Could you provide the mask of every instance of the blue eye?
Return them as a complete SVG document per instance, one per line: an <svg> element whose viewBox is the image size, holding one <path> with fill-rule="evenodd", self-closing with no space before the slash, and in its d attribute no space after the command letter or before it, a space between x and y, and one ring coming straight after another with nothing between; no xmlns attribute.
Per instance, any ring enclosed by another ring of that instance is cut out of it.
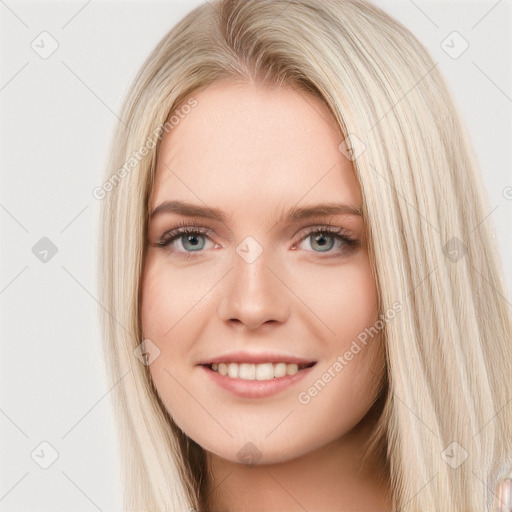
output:
<svg viewBox="0 0 512 512"><path fill-rule="evenodd" d="M326 226L320 227L317 226L309 229L305 237L301 238L301 243L308 240L313 250L307 252L326 253L330 256L334 256L345 255L355 250L360 245L359 240L353 238L348 235L345 230L339 227ZM335 250L331 250L337 245L339 247Z"/></svg>
<svg viewBox="0 0 512 512"><path fill-rule="evenodd" d="M181 234L181 241L182 245L186 248L188 244L192 244L188 247L190 247L192 251L195 251L203 249L205 244L204 238L200 233L198 237L197 234L189 233L191 234Z"/></svg>
<svg viewBox="0 0 512 512"><path fill-rule="evenodd" d="M163 235L157 245L160 247L166 247L174 243L175 241L180 240L181 244L185 251L175 251L178 252L198 252L204 249L206 243L205 240L207 239L211 241L209 234L211 230L195 227L179 227Z"/></svg>
<svg viewBox="0 0 512 512"><path fill-rule="evenodd" d="M323 233L318 232L317 234L309 235L313 247L313 244L318 244L321 252L325 252L330 250L334 246L335 240L334 236L327 236ZM333 243L329 243L329 238L330 240ZM327 239L327 244L326 242Z"/></svg>

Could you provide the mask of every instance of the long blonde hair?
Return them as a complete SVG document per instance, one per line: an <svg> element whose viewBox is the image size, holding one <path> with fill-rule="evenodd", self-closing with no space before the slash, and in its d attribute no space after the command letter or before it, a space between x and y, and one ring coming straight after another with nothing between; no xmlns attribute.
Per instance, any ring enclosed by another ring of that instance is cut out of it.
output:
<svg viewBox="0 0 512 512"><path fill-rule="evenodd" d="M320 97L328 107L350 145L356 141L365 150L352 161L363 196L363 216L367 224L371 261L379 293L379 309L386 312L399 299L403 311L384 327L388 383L384 399L384 408L370 446L383 455L389 465L394 506L402 511L489 511L495 482L512 457L511 320L497 247L485 213L489 210L476 159L447 87L432 59L415 37L402 25L366 0L213 0L194 9L163 38L142 66L125 100L113 141L104 184L94 193L102 202L100 225L99 284L105 358L111 383L120 445L126 510L173 512L203 509L206 480L205 452L174 425L152 385L148 368L133 354L142 340L139 305L141 273L144 263L149 201L161 136L173 128L170 118L193 93L221 80L251 80L268 87L288 86Z"/></svg>

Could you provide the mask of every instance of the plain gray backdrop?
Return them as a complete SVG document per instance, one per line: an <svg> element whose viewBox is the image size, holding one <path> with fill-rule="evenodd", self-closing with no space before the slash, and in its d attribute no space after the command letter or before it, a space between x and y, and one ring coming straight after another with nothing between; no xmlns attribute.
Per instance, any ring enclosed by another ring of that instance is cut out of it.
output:
<svg viewBox="0 0 512 512"><path fill-rule="evenodd" d="M1 449L0 512L31 511L121 511L121 495L115 434L101 357L96 283L97 223L100 202L91 195L94 187L102 184L107 151L123 97L145 57L181 17L205 0L146 2L94 1L28 2L0 0L1 68L0 84L1 174L0 215L2 259L0 285L2 360L0 408ZM510 291L512 287L512 237L509 232L512 213L511 132L512 93L511 88L511 9L510 0L486 1L378 0L374 2L404 23L426 46L446 79L471 134L482 169L491 206L484 222L494 223Z"/></svg>

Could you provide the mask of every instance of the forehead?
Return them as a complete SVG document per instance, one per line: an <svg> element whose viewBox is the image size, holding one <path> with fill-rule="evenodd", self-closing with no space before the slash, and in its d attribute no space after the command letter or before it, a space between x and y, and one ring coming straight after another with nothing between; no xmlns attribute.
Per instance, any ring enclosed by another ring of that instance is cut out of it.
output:
<svg viewBox="0 0 512 512"><path fill-rule="evenodd" d="M151 209L164 201L177 200L201 202L224 209L243 212L249 207L259 211L295 204L299 201L310 202L342 201L359 207L361 200L360 193L351 163L338 149L343 137L329 111L319 98L290 88L270 89L247 83L220 83L209 87L191 96L197 101L197 106L181 118L179 123L163 137L159 152L154 187L151 198Z"/></svg>

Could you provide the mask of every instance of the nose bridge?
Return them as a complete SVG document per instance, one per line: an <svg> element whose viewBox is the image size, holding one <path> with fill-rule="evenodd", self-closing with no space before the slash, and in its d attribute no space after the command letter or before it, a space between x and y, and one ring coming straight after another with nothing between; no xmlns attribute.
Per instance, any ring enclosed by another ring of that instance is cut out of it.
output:
<svg viewBox="0 0 512 512"><path fill-rule="evenodd" d="M287 298L284 287L268 267L273 267L271 251L266 250L252 237L246 237L236 248L233 258L233 269L229 274L227 283L222 292L218 313L221 320L236 320L249 328L253 329L266 322L271 321L284 322L288 314Z"/></svg>

